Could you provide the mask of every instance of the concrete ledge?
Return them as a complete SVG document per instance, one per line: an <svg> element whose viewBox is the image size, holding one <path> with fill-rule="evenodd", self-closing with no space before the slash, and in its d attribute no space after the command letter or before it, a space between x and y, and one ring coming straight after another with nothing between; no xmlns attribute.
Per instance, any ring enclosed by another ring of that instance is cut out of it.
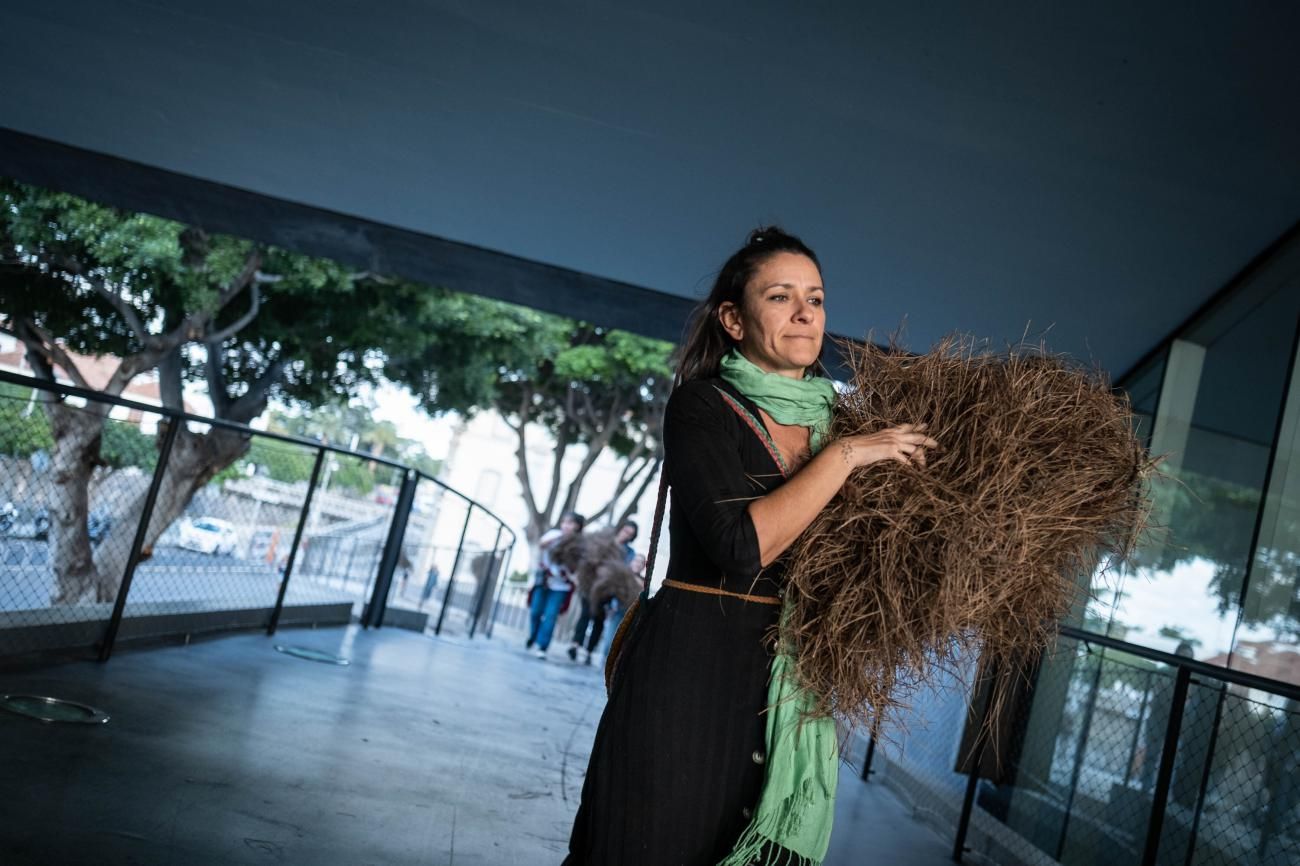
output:
<svg viewBox="0 0 1300 866"><path fill-rule="evenodd" d="M428 626L429 613L389 606L384 610L383 626L400 628L410 630L422 634ZM367 604L366 610L370 609Z"/></svg>
<svg viewBox="0 0 1300 866"><path fill-rule="evenodd" d="M274 608L256 608L124 617L118 637L119 643L140 640L148 640L199 633L264 628L268 626ZM346 625L351 621L351 602L284 605L278 625Z"/></svg>
<svg viewBox="0 0 1300 866"><path fill-rule="evenodd" d="M128 605L118 636L118 644L184 637L194 634L264 628L269 624L274 607L192 610L141 610ZM107 614L90 619L38 622L28 611L26 617L0 617L0 655L15 655L81 649L98 645L103 639L108 622ZM346 625L351 621L352 602L347 601L285 604L279 623L284 626L325 625Z"/></svg>
<svg viewBox="0 0 1300 866"><path fill-rule="evenodd" d="M903 763L891 760L877 751L873 759L873 768L880 779L912 808L913 817L928 824L954 842L961 809L960 792L954 801L951 790L929 783L922 775L913 772ZM980 862L989 862L1007 866L1059 866L1058 862L1012 829L977 807L973 808L966 839L967 852L976 854Z"/></svg>

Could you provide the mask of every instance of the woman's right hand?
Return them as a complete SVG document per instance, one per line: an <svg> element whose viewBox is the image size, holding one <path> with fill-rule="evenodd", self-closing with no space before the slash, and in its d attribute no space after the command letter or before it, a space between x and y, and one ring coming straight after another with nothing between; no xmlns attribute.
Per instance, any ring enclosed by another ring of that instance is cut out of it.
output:
<svg viewBox="0 0 1300 866"><path fill-rule="evenodd" d="M785 483L772 492L751 501L747 507L758 541L761 566L767 566L777 559L811 523L842 486L854 469L889 459L909 465L924 466L927 448L938 447L939 443L925 434L926 424L904 424L869 434L843 437L826 444L818 454Z"/></svg>
<svg viewBox="0 0 1300 866"><path fill-rule="evenodd" d="M908 465L925 466L926 449L937 447L939 443L925 434L926 424L903 424L873 433L843 437L833 444L839 451L842 460L852 469L887 460L893 460Z"/></svg>

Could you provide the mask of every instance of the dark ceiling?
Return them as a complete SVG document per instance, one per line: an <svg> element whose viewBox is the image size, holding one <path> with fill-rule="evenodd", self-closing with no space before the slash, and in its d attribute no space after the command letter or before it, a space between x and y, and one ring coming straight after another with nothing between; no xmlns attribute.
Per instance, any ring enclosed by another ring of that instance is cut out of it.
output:
<svg viewBox="0 0 1300 866"><path fill-rule="evenodd" d="M954 328L1002 340L1045 329L1052 346L1124 371L1300 218L1300 3L1148 4L871 4L370 2L69 2L6 4L0 36L0 126L196 178L375 224L555 266L500 279L461 266L452 285L659 334L676 333L681 312L750 227L773 220L804 236L823 258L832 329L855 337L907 323L908 345L917 350ZM0 172L23 168L11 136L0 142ZM581 291L555 291L571 270Z"/></svg>

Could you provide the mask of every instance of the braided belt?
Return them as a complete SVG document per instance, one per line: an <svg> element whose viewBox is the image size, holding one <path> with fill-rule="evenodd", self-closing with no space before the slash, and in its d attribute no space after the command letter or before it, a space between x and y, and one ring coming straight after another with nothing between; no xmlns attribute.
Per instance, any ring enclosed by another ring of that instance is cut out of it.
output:
<svg viewBox="0 0 1300 866"><path fill-rule="evenodd" d="M719 596L724 596L737 598L747 602L774 605L782 605L782 599L777 596L753 595L733 592L709 586L682 582L670 579L663 580L662 586L675 589Z"/></svg>

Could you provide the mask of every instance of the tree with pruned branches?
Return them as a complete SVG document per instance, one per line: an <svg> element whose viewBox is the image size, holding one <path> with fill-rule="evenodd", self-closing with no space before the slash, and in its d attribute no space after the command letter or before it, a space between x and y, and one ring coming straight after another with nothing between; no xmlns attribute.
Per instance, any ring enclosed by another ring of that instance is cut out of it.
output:
<svg viewBox="0 0 1300 866"><path fill-rule="evenodd" d="M371 356L393 323L358 313L377 284L371 276L354 274L339 265L143 214L126 213L60 193L0 180L0 314L4 328L21 342L35 375L52 381L58 378L117 397L136 377L156 371L163 405L181 411L184 381L204 381L217 418L245 424L261 414L272 395L291 402L318 403L346 398L363 381L375 381L378 369ZM93 402L78 407L45 391L41 401L51 429L51 544L56 583L54 603L75 603L87 596L103 602L114 597L129 553L119 545L91 546L86 527L90 478L103 461L102 442L110 404ZM144 542L150 546L181 512L197 490L248 450L248 436L216 425L203 430L181 425ZM106 383L90 383L70 353L121 359ZM115 504L122 517L140 514L145 491L142 484L134 498Z"/></svg>
<svg viewBox="0 0 1300 866"><path fill-rule="evenodd" d="M659 425L671 378L666 343L473 296L346 268L341 265L143 214L126 213L69 195L0 180L0 326L20 340L35 374L118 396L138 376L157 373L163 405L181 411L184 383L203 382L217 418L247 425L274 399L310 407L346 402L361 384L386 379L411 389L432 412L497 409L517 436L517 472L528 508L530 542L574 505L589 471L603 452L624 458L616 492L593 517L624 521L656 475L662 460ZM109 404L75 406L47 392L41 401L51 432L51 541L56 603L113 599L129 553L119 545L90 546L87 526L89 483L104 459L104 433ZM217 426L197 429L185 424L179 430L144 541L149 547L182 512L197 490L247 453L250 441L245 433ZM535 478L526 460L530 431L540 426L554 438L555 450L545 479ZM71 353L121 359L106 384L89 382ZM116 517L138 517L146 491L143 482L130 500L116 503ZM576 473L564 478L564 459L574 448L584 448Z"/></svg>
<svg viewBox="0 0 1300 866"><path fill-rule="evenodd" d="M416 343L387 347L384 375L411 388L430 411L496 409L516 436L516 471L529 517L526 533L530 545L566 511L574 509L587 474L602 454L610 452L621 458L621 473L612 497L590 517L617 524L628 518L662 466L661 421L672 379L668 343L472 296L447 294L439 303L443 314ZM538 475L528 463L529 438L540 427L555 441L544 475ZM564 462L573 449L582 449L578 467L566 478Z"/></svg>

